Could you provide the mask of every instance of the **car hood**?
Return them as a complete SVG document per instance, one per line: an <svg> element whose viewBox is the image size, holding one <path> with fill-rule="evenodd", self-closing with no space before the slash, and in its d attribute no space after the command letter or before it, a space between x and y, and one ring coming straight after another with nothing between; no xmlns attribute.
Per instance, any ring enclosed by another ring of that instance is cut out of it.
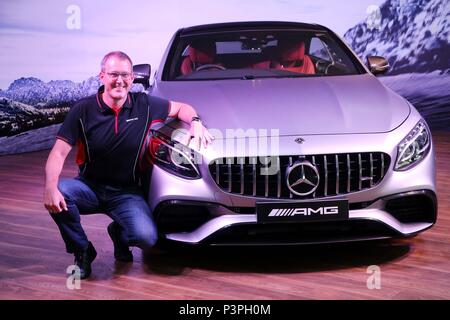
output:
<svg viewBox="0 0 450 320"><path fill-rule="evenodd" d="M154 88L152 94L172 100L191 104L197 111L208 128L221 130L225 136L226 129L257 130L261 136L273 129L278 129L280 135L337 134L379 133L391 131L400 125L409 115L410 107L404 99L383 85L372 74L343 76L240 80L182 81L168 81L158 82Z"/></svg>

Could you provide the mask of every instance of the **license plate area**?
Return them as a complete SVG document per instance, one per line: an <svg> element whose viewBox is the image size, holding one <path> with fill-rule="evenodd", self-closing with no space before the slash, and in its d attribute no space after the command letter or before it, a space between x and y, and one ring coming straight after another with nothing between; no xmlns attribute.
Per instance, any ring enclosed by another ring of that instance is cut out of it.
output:
<svg viewBox="0 0 450 320"><path fill-rule="evenodd" d="M349 216L348 200L327 200L323 201L291 202L256 202L257 221L262 223L297 222L332 221L341 220L347 220Z"/></svg>

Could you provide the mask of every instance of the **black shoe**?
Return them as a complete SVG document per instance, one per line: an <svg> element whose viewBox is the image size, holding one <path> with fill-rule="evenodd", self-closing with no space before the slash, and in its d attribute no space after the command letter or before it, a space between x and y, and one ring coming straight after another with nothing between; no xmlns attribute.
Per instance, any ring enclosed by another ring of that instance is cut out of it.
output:
<svg viewBox="0 0 450 320"><path fill-rule="evenodd" d="M111 222L108 226L107 230L109 235L113 242L114 248L114 256L116 260L124 262L129 262L133 261L133 256L131 251L130 251L128 246L120 242L119 238L116 231L115 222Z"/></svg>
<svg viewBox="0 0 450 320"><path fill-rule="evenodd" d="M80 271L80 278L83 279L88 278L90 275L92 270L91 267L91 263L93 262L97 255L97 253L91 242L89 242L88 247L85 251L77 252L73 255L75 255L75 259L74 264L75 264L79 267Z"/></svg>

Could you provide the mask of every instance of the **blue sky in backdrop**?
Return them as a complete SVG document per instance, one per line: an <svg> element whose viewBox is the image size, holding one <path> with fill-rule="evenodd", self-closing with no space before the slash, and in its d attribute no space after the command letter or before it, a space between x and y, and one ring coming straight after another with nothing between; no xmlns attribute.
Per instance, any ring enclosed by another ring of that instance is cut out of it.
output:
<svg viewBox="0 0 450 320"><path fill-rule="evenodd" d="M105 53L114 50L122 50L130 55L134 63L150 63L153 70L158 68L161 57L173 33L180 28L199 24L220 22L265 20L280 21L293 21L323 24L342 36L347 30L367 18L367 8L371 5L381 5L385 0L349 0L345 1L319 0L225 0L221 1L199 0L129 0L125 2L119 2L100 0L42 0L38 1L26 0L0 0L0 89L7 89L10 83L18 78L34 76L45 81L66 79L78 82L96 74L99 69L99 62Z"/></svg>

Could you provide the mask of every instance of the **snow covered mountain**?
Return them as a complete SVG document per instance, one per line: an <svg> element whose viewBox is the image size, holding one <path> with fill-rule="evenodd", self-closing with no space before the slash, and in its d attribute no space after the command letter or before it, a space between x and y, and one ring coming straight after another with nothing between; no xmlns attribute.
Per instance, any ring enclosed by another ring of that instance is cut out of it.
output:
<svg viewBox="0 0 450 320"><path fill-rule="evenodd" d="M23 115L36 116L41 114L41 112L37 109L32 106L6 98L0 98L0 117L7 115L18 115L22 114Z"/></svg>
<svg viewBox="0 0 450 320"><path fill-rule="evenodd" d="M81 83L76 83L69 80L53 80L47 83L46 83L39 79L33 77L25 78L23 77L14 81L7 90L0 92L0 96L1 96L39 108L44 108L48 106L56 106L63 103L72 102L84 97L95 93L100 85L100 80L96 77L91 77Z"/></svg>
<svg viewBox="0 0 450 320"><path fill-rule="evenodd" d="M76 83L69 80L53 80L46 83L39 79L34 77L23 77L14 81L7 90L0 90L0 137L16 135L26 131L61 123L72 105L79 99L95 94L100 86L101 82L98 76L88 78L88 79L80 83ZM143 86L139 84L133 84L131 91L136 92L143 91Z"/></svg>
<svg viewBox="0 0 450 320"><path fill-rule="evenodd" d="M344 34L344 38L364 62L368 55L376 55L383 56L388 59L391 67L389 74L396 74L414 72L425 73L440 70L450 74L450 1L446 0L387 0L380 8L380 15L375 24L364 21L351 28Z"/></svg>
<svg viewBox="0 0 450 320"><path fill-rule="evenodd" d="M97 75L89 78L79 84L69 80L53 80L46 83L39 79L34 77L23 77L14 81L6 90L0 90L0 97L3 97L33 106L39 109L57 107L62 105L66 106L68 103L72 103L82 98L95 94L102 83ZM133 84L131 91L134 92L143 91L143 86L139 84Z"/></svg>
<svg viewBox="0 0 450 320"><path fill-rule="evenodd" d="M66 113L68 112L69 108L68 104L50 108L37 108L33 106L4 97L0 97L0 137L14 135L32 129L50 125L56 123L62 122Z"/></svg>

